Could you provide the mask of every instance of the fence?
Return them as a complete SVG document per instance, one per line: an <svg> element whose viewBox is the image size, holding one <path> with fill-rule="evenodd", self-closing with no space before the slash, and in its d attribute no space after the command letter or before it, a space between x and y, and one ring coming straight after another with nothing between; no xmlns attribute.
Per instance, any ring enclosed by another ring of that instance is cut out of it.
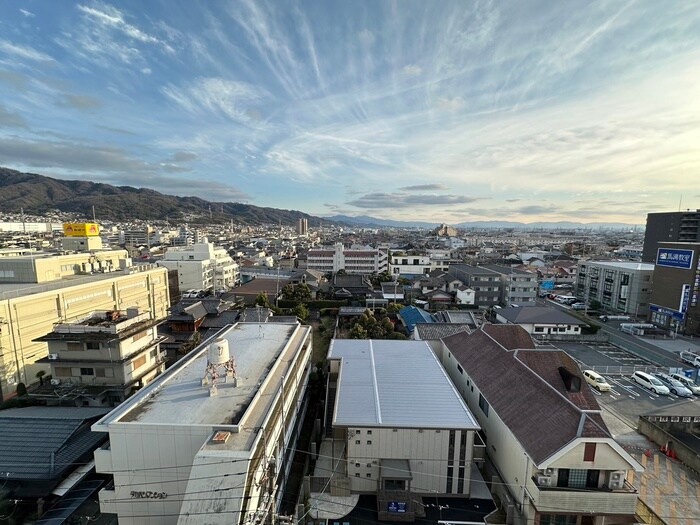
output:
<svg viewBox="0 0 700 525"><path fill-rule="evenodd" d="M631 375L636 371L640 371L652 374L655 373L668 373L668 368L651 366L639 365L601 366L592 366L581 364L581 367L590 370L592 370L602 375L620 376Z"/></svg>
<svg viewBox="0 0 700 525"><path fill-rule="evenodd" d="M607 334L584 334L578 335L556 334L533 334L533 337L538 341L575 342L589 342L604 343L609 341L609 338Z"/></svg>

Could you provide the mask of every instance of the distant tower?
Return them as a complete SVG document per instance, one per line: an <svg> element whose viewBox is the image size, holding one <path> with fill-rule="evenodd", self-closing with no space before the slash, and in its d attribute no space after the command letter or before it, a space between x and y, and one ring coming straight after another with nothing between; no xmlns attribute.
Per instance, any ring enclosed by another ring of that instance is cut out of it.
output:
<svg viewBox="0 0 700 525"><path fill-rule="evenodd" d="M308 232L308 220L305 218L300 218L298 219L297 228L297 234L302 235L306 235Z"/></svg>

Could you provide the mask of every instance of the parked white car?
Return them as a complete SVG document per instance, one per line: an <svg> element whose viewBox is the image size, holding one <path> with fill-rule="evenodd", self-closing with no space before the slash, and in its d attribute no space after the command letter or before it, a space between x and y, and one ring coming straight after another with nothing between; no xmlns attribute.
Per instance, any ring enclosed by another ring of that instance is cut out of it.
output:
<svg viewBox="0 0 700 525"><path fill-rule="evenodd" d="M632 380L636 383L648 389L653 393L663 395L669 395L670 391L659 379L650 374L641 371L637 371L632 374Z"/></svg>

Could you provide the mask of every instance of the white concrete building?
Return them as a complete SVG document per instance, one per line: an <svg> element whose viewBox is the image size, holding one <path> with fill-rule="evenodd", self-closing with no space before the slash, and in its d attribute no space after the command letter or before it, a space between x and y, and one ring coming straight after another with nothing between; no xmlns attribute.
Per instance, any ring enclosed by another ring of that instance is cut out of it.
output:
<svg viewBox="0 0 700 525"><path fill-rule="evenodd" d="M109 445L95 451L96 471L113 475L114 483L99 492L100 511L117 514L120 524L241 524L266 523L278 509L306 407L306 390L311 369L311 328L294 323L240 323L223 329L93 426L94 431L109 432Z"/></svg>
<svg viewBox="0 0 700 525"><path fill-rule="evenodd" d="M576 362L563 351L536 351L529 335L521 327L510 325L484 325L477 331L449 336L434 344L443 366L479 422L487 445L487 451L501 479L492 484L508 514L505 522L520 525L614 525L636 522L637 489L627 481L631 473L643 471L642 466L614 440L603 419L596 398L584 380Z"/></svg>
<svg viewBox="0 0 700 525"><path fill-rule="evenodd" d="M165 253L163 258L158 264L170 270L176 270L178 274L178 283L180 291L192 289L199 290L213 289L217 291L231 288L240 280L239 267L228 254L224 248L215 247L212 243L205 242L187 246L171 248Z"/></svg>
<svg viewBox="0 0 700 525"><path fill-rule="evenodd" d="M445 495L469 497L472 489L472 481L481 478L475 465L475 445L481 444L477 457L484 451L477 432L480 427L425 341L346 340L332 340L329 352L329 392L337 392L335 400L329 399L326 405L333 410L332 425L334 438L342 442L345 452L333 477L339 482L345 476L351 493L375 493L378 499L379 519L392 519L389 501L402 503L407 517L415 513L422 497Z"/></svg>
<svg viewBox="0 0 700 525"><path fill-rule="evenodd" d="M399 276L407 277L428 274L435 270L447 272L451 260L448 252L438 252L419 255L405 255L400 252L396 254L392 254L389 266L389 270L392 276L398 277Z"/></svg>
<svg viewBox="0 0 700 525"><path fill-rule="evenodd" d="M343 270L348 273L361 274L365 274L382 273L388 269L388 258L387 253L381 250L369 248L361 249L345 249L342 243L336 243L333 248L313 248L308 251L307 258L307 268L324 272L336 272Z"/></svg>

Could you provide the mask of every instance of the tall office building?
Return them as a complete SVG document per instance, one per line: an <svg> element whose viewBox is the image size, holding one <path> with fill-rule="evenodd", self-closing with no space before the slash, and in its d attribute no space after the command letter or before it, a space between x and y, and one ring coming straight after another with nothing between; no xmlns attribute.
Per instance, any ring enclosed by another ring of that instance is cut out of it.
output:
<svg viewBox="0 0 700 525"><path fill-rule="evenodd" d="M653 263L656 261L658 245L659 242L700 242L700 209L695 211L652 213L647 214L647 219L642 259L643 262Z"/></svg>
<svg viewBox="0 0 700 525"><path fill-rule="evenodd" d="M302 235L306 235L308 232L308 220L305 218L300 218L298 219L297 228L297 234Z"/></svg>

